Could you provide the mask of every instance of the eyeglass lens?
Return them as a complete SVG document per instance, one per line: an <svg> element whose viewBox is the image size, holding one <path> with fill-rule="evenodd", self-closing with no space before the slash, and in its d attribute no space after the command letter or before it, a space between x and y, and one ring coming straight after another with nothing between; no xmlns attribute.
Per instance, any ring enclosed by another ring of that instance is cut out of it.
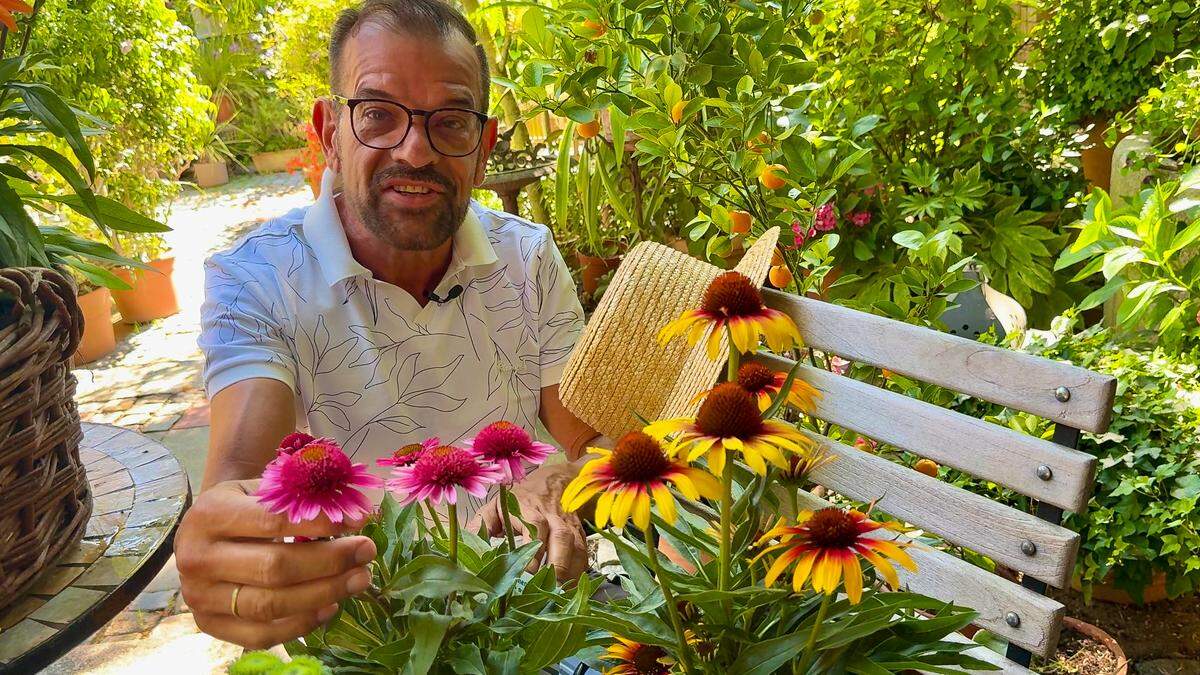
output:
<svg viewBox="0 0 1200 675"><path fill-rule="evenodd" d="M399 145L410 125L410 115L405 109L395 104L379 101L364 101L353 107L352 128L360 142L377 149L388 149ZM440 109L432 112L424 121L429 139L435 150L445 155L462 156L473 152L480 140L483 125L477 115L465 111L449 109Z"/></svg>

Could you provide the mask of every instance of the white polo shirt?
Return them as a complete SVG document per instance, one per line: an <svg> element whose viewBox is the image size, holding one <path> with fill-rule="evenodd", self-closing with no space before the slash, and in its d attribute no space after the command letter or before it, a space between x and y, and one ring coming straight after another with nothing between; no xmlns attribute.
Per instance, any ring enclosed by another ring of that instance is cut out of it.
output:
<svg viewBox="0 0 1200 675"><path fill-rule="evenodd" d="M206 359L204 374L209 398L235 382L251 378L272 378L286 383L296 393L297 419L307 423L309 434L336 438L355 461L369 463L381 477L387 473L373 464L404 445L437 435L447 444L464 440L491 422L508 419L534 433L541 387L557 384L584 322L572 279L548 227L472 202L463 223L453 238L451 263L434 294L445 299L457 285L462 293L446 303L430 302L423 307L403 289L377 279L352 256L332 198L333 173L326 171L320 200L266 223L205 263L206 291L199 342ZM470 502L464 512L473 512L481 503L463 494Z"/></svg>

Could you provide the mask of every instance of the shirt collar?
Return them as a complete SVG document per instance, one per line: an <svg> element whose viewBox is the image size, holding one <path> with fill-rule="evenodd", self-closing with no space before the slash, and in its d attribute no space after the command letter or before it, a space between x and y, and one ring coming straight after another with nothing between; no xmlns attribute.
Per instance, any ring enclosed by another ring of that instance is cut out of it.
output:
<svg viewBox="0 0 1200 675"><path fill-rule="evenodd" d="M322 175L320 195L313 205L306 212L303 221L303 232L316 257L325 281L331 286L347 278L362 276L372 276L370 270L355 260L350 250L333 198L337 174L327 167ZM453 237L451 265L447 273L471 266L491 264L498 259L482 221L476 211L476 204L472 201L462 224Z"/></svg>

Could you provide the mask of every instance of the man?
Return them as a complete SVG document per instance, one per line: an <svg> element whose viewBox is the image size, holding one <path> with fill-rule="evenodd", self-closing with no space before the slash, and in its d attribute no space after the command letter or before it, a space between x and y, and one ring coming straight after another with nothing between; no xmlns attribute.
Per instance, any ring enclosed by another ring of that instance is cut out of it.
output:
<svg viewBox="0 0 1200 675"><path fill-rule="evenodd" d="M541 467L513 488L526 518L536 526L548 559L562 578L575 578L584 568L586 553L579 520L558 505L562 490L579 469L583 449L599 435L562 406L556 385L584 320L570 276L547 228L471 202L471 189L482 182L498 128L488 116L488 67L469 22L440 0L368 0L338 17L330 44L332 98L317 101L312 116L329 164L318 201L264 225L206 264L207 296L202 312L205 375L212 408L212 431L203 489L181 525L175 542L183 594L202 630L248 647L270 646L306 633L333 616L338 601L365 588L370 579L364 565L376 555L372 541L360 536L297 544L279 543L284 536L326 537L354 530L360 523L335 525L324 519L296 526L264 510L253 496L259 476L283 437L299 426L339 441L355 461L368 463L429 436L458 443L491 422L507 418L531 431L538 418L567 451L569 463ZM502 530L494 503L471 502L466 509L498 535Z"/></svg>

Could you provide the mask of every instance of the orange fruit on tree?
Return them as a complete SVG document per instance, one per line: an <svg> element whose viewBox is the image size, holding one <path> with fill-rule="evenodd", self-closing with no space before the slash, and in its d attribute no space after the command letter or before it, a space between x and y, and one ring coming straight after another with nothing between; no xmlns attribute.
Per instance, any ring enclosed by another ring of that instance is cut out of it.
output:
<svg viewBox="0 0 1200 675"><path fill-rule="evenodd" d="M735 234L745 234L750 232L752 219L751 214L745 211L729 211L731 223L730 231Z"/></svg>
<svg viewBox="0 0 1200 675"><path fill-rule="evenodd" d="M786 262L781 251L774 249L772 256L771 265L774 266L785 265Z"/></svg>
<svg viewBox="0 0 1200 675"><path fill-rule="evenodd" d="M917 472L936 478L938 476L939 466L937 463L929 459L920 459L914 467Z"/></svg>
<svg viewBox="0 0 1200 675"><path fill-rule="evenodd" d="M672 106L670 113L670 118L674 124L678 124L682 121L685 107L687 103L686 99L681 99Z"/></svg>
<svg viewBox="0 0 1200 675"><path fill-rule="evenodd" d="M769 273L769 280L772 285L777 288L782 289L786 288L793 280L793 276L789 269L786 265L777 265L771 267Z"/></svg>
<svg viewBox="0 0 1200 675"><path fill-rule="evenodd" d="M760 172L758 176L760 183L767 189L774 190L784 186L787 182L778 174L783 174L787 173L787 168L779 164L772 164L764 167Z"/></svg>
<svg viewBox="0 0 1200 675"><path fill-rule="evenodd" d="M599 134L600 128L600 124L598 120L593 119L592 121L578 125L577 132L581 138L588 139L595 137Z"/></svg>
<svg viewBox="0 0 1200 675"><path fill-rule="evenodd" d="M590 19L585 19L581 24L583 34L594 38L598 38L604 35L607 31L608 27L602 23L597 22Z"/></svg>

